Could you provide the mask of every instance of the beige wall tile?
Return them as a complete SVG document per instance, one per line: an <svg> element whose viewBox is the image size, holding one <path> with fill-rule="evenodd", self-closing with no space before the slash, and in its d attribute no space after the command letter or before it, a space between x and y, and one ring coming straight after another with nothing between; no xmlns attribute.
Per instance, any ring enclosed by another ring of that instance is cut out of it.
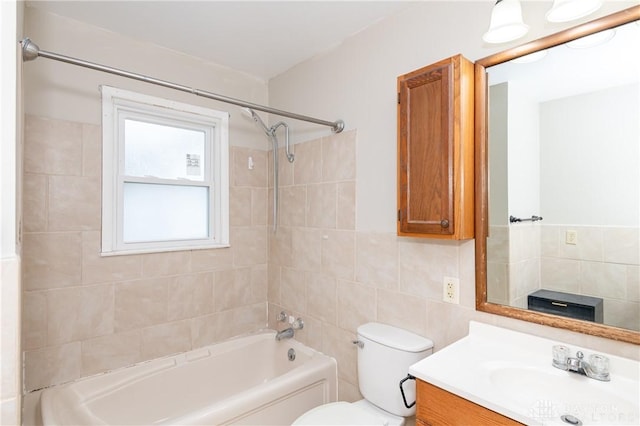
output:
<svg viewBox="0 0 640 426"><path fill-rule="evenodd" d="M281 301L284 306L291 310L294 310L301 313L306 313L307 311L306 303L307 299L306 295L305 276L304 271L288 268L281 268Z"/></svg>
<svg viewBox="0 0 640 426"><path fill-rule="evenodd" d="M143 277L150 277L169 276L189 273L191 269L191 251L175 251L173 252L155 253L142 255L142 269Z"/></svg>
<svg viewBox="0 0 640 426"><path fill-rule="evenodd" d="M164 324L156 325L142 330L142 355L143 359L152 359L173 354L187 351L191 349L191 335L190 320L182 321Z"/></svg>
<svg viewBox="0 0 640 426"><path fill-rule="evenodd" d="M218 336L219 339L223 339L246 333L252 332L266 327L267 321L267 305L265 301L255 303L246 305L232 310L231 327L226 327L224 322L219 323L220 329L221 331ZM230 335L226 334L230 331Z"/></svg>
<svg viewBox="0 0 640 426"><path fill-rule="evenodd" d="M438 301L442 300L442 284L444 276L458 277L458 244L453 242L434 242L410 239L401 239L398 244L399 254L399 285L400 291L420 297L426 297Z"/></svg>
<svg viewBox="0 0 640 426"><path fill-rule="evenodd" d="M100 256L101 248L100 231L86 231L82 233L82 282L85 284L119 281L140 278L142 273L142 255L106 256L104 257Z"/></svg>
<svg viewBox="0 0 640 426"><path fill-rule="evenodd" d="M323 231L320 229L306 228L295 228L291 230L292 238L292 245L291 247L292 257L291 265L295 268L301 270L318 272L322 270L322 253Z"/></svg>
<svg viewBox="0 0 640 426"><path fill-rule="evenodd" d="M356 187L355 182L341 182L337 184L337 229L355 230L356 226Z"/></svg>
<svg viewBox="0 0 640 426"><path fill-rule="evenodd" d="M377 317L378 321L408 330L420 335L426 335L427 316L426 309L426 299L393 291L382 289L378 289Z"/></svg>
<svg viewBox="0 0 640 426"><path fill-rule="evenodd" d="M22 331L22 349L25 350L41 348L47 346L47 300L45 291L37 291L33 292L26 292L23 294Z"/></svg>
<svg viewBox="0 0 640 426"><path fill-rule="evenodd" d="M268 201L267 203L268 190L265 188L252 188L251 197L251 226L263 226L267 225L267 215Z"/></svg>
<svg viewBox="0 0 640 426"><path fill-rule="evenodd" d="M105 284L86 287L78 287L54 290L47 292L47 342L51 346L100 336L113 333L114 325L114 289L112 284Z"/></svg>
<svg viewBox="0 0 640 426"><path fill-rule="evenodd" d="M627 299L627 266L609 263L589 262L580 262L580 275L578 278L580 294L584 294L614 299Z"/></svg>
<svg viewBox="0 0 640 426"><path fill-rule="evenodd" d="M168 278L168 320L173 321L205 315L213 312L213 273L209 272L195 274L183 275Z"/></svg>
<svg viewBox="0 0 640 426"><path fill-rule="evenodd" d="M24 171L28 173L40 173L58 175L80 176L82 172L82 124L36 117L27 115L25 119L24 140Z"/></svg>
<svg viewBox="0 0 640 426"><path fill-rule="evenodd" d="M297 227L306 225L306 212L307 190L307 186L289 186L280 188L280 226Z"/></svg>
<svg viewBox="0 0 640 426"><path fill-rule="evenodd" d="M360 400L364 398L359 391L358 385L349 382L343 379L338 379L338 401L355 402ZM406 422L407 426L410 425Z"/></svg>
<svg viewBox="0 0 640 426"><path fill-rule="evenodd" d="M267 263L267 244L268 244L266 227L235 227L231 229L231 243L233 247L233 263L234 267L250 266Z"/></svg>
<svg viewBox="0 0 640 426"><path fill-rule="evenodd" d="M319 273L306 272L306 299L307 313L315 317L324 322L335 325L337 324L337 282L335 278L323 275Z"/></svg>
<svg viewBox="0 0 640 426"><path fill-rule="evenodd" d="M66 232L64 233L25 233L23 239L23 272L24 288L28 290L47 289L78 285L81 283L81 232Z"/></svg>
<svg viewBox="0 0 640 426"><path fill-rule="evenodd" d="M328 230L323 234L322 249L322 260L323 272L329 275L348 280L353 280L355 273L355 232L351 231L334 231Z"/></svg>
<svg viewBox="0 0 640 426"><path fill-rule="evenodd" d="M252 199L252 189L249 187L231 187L229 197L229 208L230 226L251 226L252 216L252 209L251 205Z"/></svg>
<svg viewBox="0 0 640 426"><path fill-rule="evenodd" d="M358 283L350 281L339 280L337 284L337 318L339 327L355 333L359 326L368 322L376 321L377 315L377 305L378 301L375 288Z"/></svg>
<svg viewBox="0 0 640 426"><path fill-rule="evenodd" d="M357 384L357 353L352 342L356 337L355 333L346 330L326 324L323 327L323 346L321 351L335 358L338 364L338 378L345 380L353 384Z"/></svg>
<svg viewBox="0 0 640 426"><path fill-rule="evenodd" d="M296 330L295 334L295 338L310 347L318 349L322 348L322 337L323 321L320 320L308 315L303 315L304 327L302 330ZM282 309L275 311L270 311L269 317L275 317ZM284 329L286 326L280 323L272 328L277 329Z"/></svg>
<svg viewBox="0 0 640 426"><path fill-rule="evenodd" d="M39 232L47 230L47 218L48 212L47 208L48 198L48 177L44 175L25 173L23 177L23 226L24 232Z"/></svg>
<svg viewBox="0 0 640 426"><path fill-rule="evenodd" d="M252 299L257 302L262 301L267 301L268 287L268 269L267 265L259 265L251 268L251 277Z"/></svg>
<svg viewBox="0 0 640 426"><path fill-rule="evenodd" d="M49 176L48 203L48 230L53 231L86 230L99 230L101 226L101 191L99 178L91 177L63 176Z"/></svg>
<svg viewBox="0 0 640 426"><path fill-rule="evenodd" d="M605 228L604 233L604 248L605 262L618 263L623 263L631 265L636 265L640 264L640 228Z"/></svg>
<svg viewBox="0 0 640 426"><path fill-rule="evenodd" d="M294 165L294 181L296 185L322 182L322 148L320 139L307 142L295 145L296 155Z"/></svg>
<svg viewBox="0 0 640 426"><path fill-rule="evenodd" d="M218 249L213 249L193 250L191 253L191 268L193 272L204 271L212 271L216 270L229 269L233 267L233 248L220 248Z"/></svg>
<svg viewBox="0 0 640 426"><path fill-rule="evenodd" d="M356 281L382 288L393 289L398 289L398 246L396 234L368 233L356 233Z"/></svg>
<svg viewBox="0 0 640 426"><path fill-rule="evenodd" d="M281 268L280 266L269 263L268 268L268 275L269 279L268 286L268 297L267 299L270 303L281 304L281 284L280 286L281 281L280 276Z"/></svg>
<svg viewBox="0 0 640 426"><path fill-rule="evenodd" d="M154 278L118 283L115 286L115 331L119 332L133 329L146 327L165 322L167 321L168 312L168 278Z"/></svg>
<svg viewBox="0 0 640 426"><path fill-rule="evenodd" d="M306 215L306 223L307 227L326 228L335 229L337 221L337 185L332 184L315 184L307 186Z"/></svg>
<svg viewBox="0 0 640 426"><path fill-rule="evenodd" d="M83 341L81 346L82 356L82 375L87 376L131 365L143 360L141 353L142 330L134 330L128 332L118 333Z"/></svg>
<svg viewBox="0 0 640 426"><path fill-rule="evenodd" d="M256 301L252 290L252 272L250 267L237 269L221 271L215 272L214 285L214 311L218 312L240 307L244 305L252 303Z"/></svg>
<svg viewBox="0 0 640 426"><path fill-rule="evenodd" d="M640 302L640 267L636 266L627 266L627 300L635 302Z"/></svg>
<svg viewBox="0 0 640 426"><path fill-rule="evenodd" d="M100 125L88 124L84 123L82 126L82 175L84 176L101 177L102 169L102 130Z"/></svg>
<svg viewBox="0 0 640 426"><path fill-rule="evenodd" d="M25 372L24 385L26 390L29 391L57 384L68 382L77 379L81 376L81 346L80 342L75 342L64 345L46 348L33 351L26 351L24 354L24 364Z"/></svg>
<svg viewBox="0 0 640 426"><path fill-rule="evenodd" d="M604 319L604 323L617 327L638 331L640 331L640 303L634 302L630 302L623 300L619 300L605 299L603 309Z"/></svg>
<svg viewBox="0 0 640 426"><path fill-rule="evenodd" d="M216 327L222 318L219 313L212 314L194 318L190 320L190 325L192 348L200 348L212 344L218 340L218 332Z"/></svg>
<svg viewBox="0 0 640 426"><path fill-rule="evenodd" d="M356 131L352 130L322 138L322 180L325 182L335 181L352 180L356 178Z"/></svg>
<svg viewBox="0 0 640 426"><path fill-rule="evenodd" d="M231 182L233 186L267 187L267 151L262 151L237 147L232 147L231 152L231 157L233 162L231 170L232 176ZM248 169L248 157L252 157L254 166L253 170Z"/></svg>
<svg viewBox="0 0 640 426"><path fill-rule="evenodd" d="M292 228L284 227L279 227L276 233L272 232L271 227L269 227L268 235L269 241L269 261L271 264L283 266L293 266L292 238Z"/></svg>
<svg viewBox="0 0 640 426"><path fill-rule="evenodd" d="M283 147L278 150L279 158L278 156L279 181L279 185L285 186L294 184L294 176L295 166L297 159L298 146L292 145L292 151L295 157L294 163L290 163L287 158ZM273 186L273 178L271 169L269 169L269 186ZM271 160L273 158L270 156ZM272 166L272 163L269 164Z"/></svg>

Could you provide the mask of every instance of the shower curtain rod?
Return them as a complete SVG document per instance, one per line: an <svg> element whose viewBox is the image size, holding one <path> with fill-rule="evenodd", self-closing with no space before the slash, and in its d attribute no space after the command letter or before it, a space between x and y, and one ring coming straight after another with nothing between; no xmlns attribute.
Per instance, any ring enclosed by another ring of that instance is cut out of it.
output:
<svg viewBox="0 0 640 426"><path fill-rule="evenodd" d="M30 61L42 57L108 73L133 79L193 94L194 95L211 99L276 115L309 122L330 127L334 133L340 133L345 127L344 121L338 120L332 122L294 113L257 104L178 84L131 72L54 53L42 50L33 42L29 38L25 38L20 42L22 46L22 55L23 61Z"/></svg>

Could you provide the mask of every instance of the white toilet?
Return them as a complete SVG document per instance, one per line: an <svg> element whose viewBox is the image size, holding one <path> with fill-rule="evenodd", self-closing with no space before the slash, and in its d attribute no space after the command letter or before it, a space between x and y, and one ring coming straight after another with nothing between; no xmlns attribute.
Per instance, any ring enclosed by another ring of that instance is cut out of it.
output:
<svg viewBox="0 0 640 426"><path fill-rule="evenodd" d="M365 399L353 403L337 402L323 405L308 411L296 419L292 425L376 425L399 426L404 425L405 417L415 415L415 406L406 409L398 383L408 375L409 366L431 354L433 350L433 341L399 328L379 323L368 323L358 327L357 334L358 356L357 360L359 388ZM407 380L403 385L406 400L410 405L415 399L415 381Z"/></svg>

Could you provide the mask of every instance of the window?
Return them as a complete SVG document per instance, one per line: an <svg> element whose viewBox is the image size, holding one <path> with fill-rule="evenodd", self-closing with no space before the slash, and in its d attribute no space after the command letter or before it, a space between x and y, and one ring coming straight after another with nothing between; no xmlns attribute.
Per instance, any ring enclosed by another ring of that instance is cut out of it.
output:
<svg viewBox="0 0 640 426"><path fill-rule="evenodd" d="M228 180L228 113L166 100L104 86L102 88L103 134L102 255L194 249L198 248L229 247Z"/></svg>

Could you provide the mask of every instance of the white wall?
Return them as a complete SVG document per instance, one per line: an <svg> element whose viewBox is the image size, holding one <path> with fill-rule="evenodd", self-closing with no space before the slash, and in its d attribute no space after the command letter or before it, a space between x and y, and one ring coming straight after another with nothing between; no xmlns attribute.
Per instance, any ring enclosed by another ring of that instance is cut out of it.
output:
<svg viewBox="0 0 640 426"><path fill-rule="evenodd" d="M260 104L267 104L267 84L261 79L164 48L136 40L70 19L51 14L38 9L28 7L25 34L43 50L77 58L199 89ZM25 113L33 115L84 123L99 124L101 119L99 86L103 84L151 95L230 112L230 143L235 146L241 146L266 150L268 146L266 137L256 132L253 122L243 116L238 107L166 88L47 59L40 58L24 64L25 92Z"/></svg>
<svg viewBox="0 0 640 426"><path fill-rule="evenodd" d="M1 385L0 406L0 424L7 425L20 424L21 389L20 334L20 244L17 231L20 225L19 214L19 172L20 145L18 142L21 136L20 95L21 80L18 73L18 48L17 41L22 29L22 4L14 1L1 1L0 6L0 54L2 58L0 70L0 249L0 322L2 326L0 344Z"/></svg>
<svg viewBox="0 0 640 426"><path fill-rule="evenodd" d="M638 197L640 182L640 133L638 125L640 114L640 85L634 84L605 89L595 92L548 101L540 104L541 146L541 165L543 169L541 195L546 224L601 225L639 227L640 201Z"/></svg>

